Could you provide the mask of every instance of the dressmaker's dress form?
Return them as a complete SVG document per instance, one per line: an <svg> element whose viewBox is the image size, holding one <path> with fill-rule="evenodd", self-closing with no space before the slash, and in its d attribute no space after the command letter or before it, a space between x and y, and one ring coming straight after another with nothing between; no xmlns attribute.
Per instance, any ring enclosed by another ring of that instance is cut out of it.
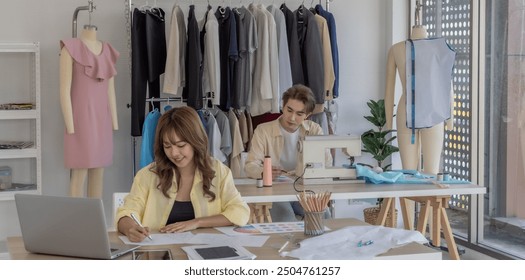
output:
<svg viewBox="0 0 525 280"><path fill-rule="evenodd" d="M66 48L73 60L73 67L71 85L71 102L75 132L71 134L64 132L64 159L65 167L73 169L106 167L112 164L113 146L113 134L112 119L108 96L108 85L109 79L116 75L115 63L120 54L109 43L103 42L102 51L98 54L92 53L79 38L61 40L61 47Z"/></svg>

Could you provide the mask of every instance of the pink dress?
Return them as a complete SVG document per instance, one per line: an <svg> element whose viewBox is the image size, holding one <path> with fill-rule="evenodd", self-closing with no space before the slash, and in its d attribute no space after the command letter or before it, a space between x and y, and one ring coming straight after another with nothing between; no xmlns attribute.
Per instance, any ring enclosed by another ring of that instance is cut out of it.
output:
<svg viewBox="0 0 525 280"><path fill-rule="evenodd" d="M108 91L109 79L116 75L115 63L120 54L109 44L103 41L102 52L98 55L93 54L79 38L60 40L61 48L65 47L73 59L71 94L71 99L75 133L71 134L64 133L64 157L65 167L73 169L82 168L97 168L111 165L113 156L113 137L112 120L109 106Z"/></svg>

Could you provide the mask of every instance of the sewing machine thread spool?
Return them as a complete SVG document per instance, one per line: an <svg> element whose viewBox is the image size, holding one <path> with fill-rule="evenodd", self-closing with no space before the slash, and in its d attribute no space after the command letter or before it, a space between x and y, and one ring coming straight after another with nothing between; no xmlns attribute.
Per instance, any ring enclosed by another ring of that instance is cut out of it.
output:
<svg viewBox="0 0 525 280"><path fill-rule="evenodd" d="M271 157L269 156L265 156L263 164L263 186L266 187L271 187L272 185L272 164Z"/></svg>

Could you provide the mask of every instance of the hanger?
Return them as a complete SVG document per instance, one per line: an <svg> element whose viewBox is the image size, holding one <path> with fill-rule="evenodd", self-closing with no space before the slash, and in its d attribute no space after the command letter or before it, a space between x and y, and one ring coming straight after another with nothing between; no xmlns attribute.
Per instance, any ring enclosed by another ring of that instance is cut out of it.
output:
<svg viewBox="0 0 525 280"><path fill-rule="evenodd" d="M164 107L164 112L169 111L171 108L172 110L172 107L170 103L170 98L168 95L167 99L167 103Z"/></svg>
<svg viewBox="0 0 525 280"><path fill-rule="evenodd" d="M305 8L304 6L304 2L303 0L303 4L301 4L297 10L298 14L302 16L303 14L303 9Z"/></svg>
<svg viewBox="0 0 525 280"><path fill-rule="evenodd" d="M218 10L221 15L224 16L225 14L225 10L224 5L225 7L224 3L225 5L225 0L223 0L222 3L221 7L220 5L218 9Z"/></svg>
<svg viewBox="0 0 525 280"><path fill-rule="evenodd" d="M151 108L155 109L156 108L154 104L153 100L154 99L150 100L150 104Z"/></svg>
<svg viewBox="0 0 525 280"><path fill-rule="evenodd" d="M143 5L139 7L140 12L141 11L145 11L151 9L151 6L149 5L149 1L145 1L147 2Z"/></svg>

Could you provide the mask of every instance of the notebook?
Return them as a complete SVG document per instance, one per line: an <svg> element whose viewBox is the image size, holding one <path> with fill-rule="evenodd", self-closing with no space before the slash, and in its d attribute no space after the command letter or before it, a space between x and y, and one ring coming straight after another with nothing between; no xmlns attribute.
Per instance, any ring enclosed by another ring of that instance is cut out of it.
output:
<svg viewBox="0 0 525 280"><path fill-rule="evenodd" d="M140 247L136 245L116 244L110 243L106 226L103 204L101 199L22 194L15 194L15 201L25 248L28 252L98 259L114 259Z"/></svg>

